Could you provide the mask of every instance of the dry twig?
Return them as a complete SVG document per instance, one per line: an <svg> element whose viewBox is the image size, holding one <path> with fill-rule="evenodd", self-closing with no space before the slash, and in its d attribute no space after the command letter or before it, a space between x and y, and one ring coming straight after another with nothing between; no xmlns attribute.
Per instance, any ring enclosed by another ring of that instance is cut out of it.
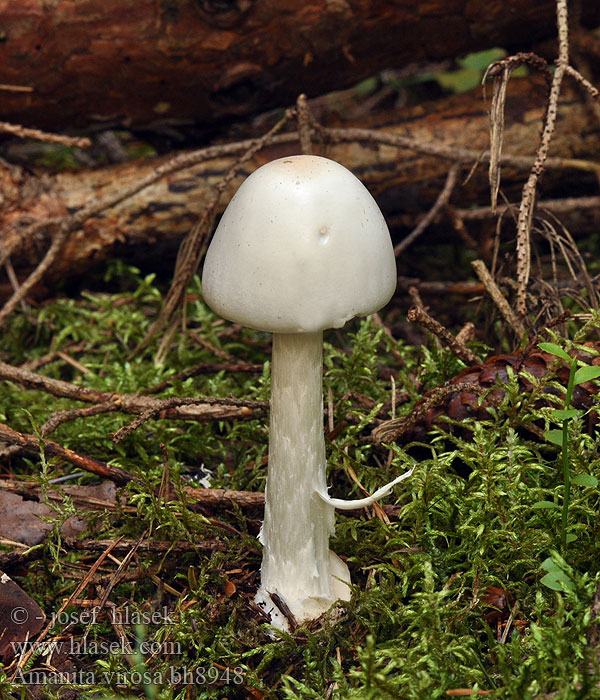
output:
<svg viewBox="0 0 600 700"><path fill-rule="evenodd" d="M512 328L519 340L521 340L525 334L525 328L519 319L513 312L510 306L489 272L485 264L482 260L474 260L472 265L477 275L490 295L506 321Z"/></svg>
<svg viewBox="0 0 600 700"><path fill-rule="evenodd" d="M494 76L494 89L490 112L490 144L489 177L491 196L491 206L492 212L496 213L497 200L500 184L500 168L504 131L504 118L507 86L512 72L521 65L526 64L544 73L549 84L552 80L552 76L546 61L542 58L532 53L519 53L490 65L483 78L484 92L485 90L485 81L488 76Z"/></svg>
<svg viewBox="0 0 600 700"><path fill-rule="evenodd" d="M103 404L116 403L120 412L139 415L149 411L156 413L164 412L164 417L169 418L200 420L242 419L254 415L261 414L268 407L268 403L227 397L206 397L171 399L163 400L154 397L135 394L119 394L99 391L51 378L0 362L0 379L10 381L63 398L68 398L94 404Z"/></svg>
<svg viewBox="0 0 600 700"><path fill-rule="evenodd" d="M411 429L423 419L431 409L441 402L449 395L456 392L467 392L481 396L486 393L486 389L475 383L459 383L450 385L439 387L431 392L431 394L409 415L393 419L382 423L372 430L371 436L374 441L378 443L383 442L387 443L392 442L403 434Z"/></svg>
<svg viewBox="0 0 600 700"><path fill-rule="evenodd" d="M76 147L83 148L87 148L91 146L91 142L89 138L85 137L73 137L45 132L37 129L27 128L20 125L11 124L6 122L0 122L0 132L10 134L25 139L33 139L44 142Z"/></svg>
<svg viewBox="0 0 600 700"><path fill-rule="evenodd" d="M582 86L583 86L593 100L597 100L600 99L600 91L594 86L578 71L571 65L567 65L565 69L566 73L572 77Z"/></svg>
<svg viewBox="0 0 600 700"><path fill-rule="evenodd" d="M526 289L530 274L530 234L538 180L543 172L554 130L556 120L561 83L569 60L567 0L556 0L559 50L549 96L546 117L535 160L523 190L517 225L517 312L524 317L527 311L526 298Z"/></svg>
<svg viewBox="0 0 600 700"><path fill-rule="evenodd" d="M412 306L407 313L407 320L411 322L415 322L429 330L437 337L457 356L468 365L480 364L481 360L466 347L462 344L445 328L437 321L425 312L423 308Z"/></svg>
<svg viewBox="0 0 600 700"><path fill-rule="evenodd" d="M303 154L310 155L313 153L311 135L313 118L307 103L306 94L302 94L297 98L296 109L300 146Z"/></svg>
<svg viewBox="0 0 600 700"><path fill-rule="evenodd" d="M540 201L536 205L536 209L556 213L566 213L574 211L581 211L587 209L596 209L600 208L600 196L583 196ZM512 211L516 205L512 204L503 204L497 206L495 213L491 207L480 207L469 209L456 209L455 213L462 221L473 220L482 220L491 218L496 214L503 214L508 211Z"/></svg>
<svg viewBox="0 0 600 700"><path fill-rule="evenodd" d="M455 163L450 168L444 185L435 202L429 211L411 232L400 243L395 246L394 251L396 257L402 253L407 247L413 243L434 220L442 208L447 205L455 186L459 170L460 170L459 164Z"/></svg>
<svg viewBox="0 0 600 700"><path fill-rule="evenodd" d="M294 114L294 110L287 110L283 118L262 137L253 141L244 154L235 162L227 173L216 186L204 213L181 244L178 255L171 286L167 295L159 316L150 328L145 338L134 352L140 352L160 330L171 320L177 309L181 307L185 292L191 278L197 270L203 256L216 216L216 209L220 198L229 183L236 176L243 165L256 153L269 143L273 142L273 137L281 130ZM160 345L159 356L164 349L164 344Z"/></svg>
<svg viewBox="0 0 600 700"><path fill-rule="evenodd" d="M82 455L51 441L41 441L37 436L18 432L4 424L0 424L0 440L19 447L30 453L38 454L42 449L46 455L58 457L79 468L111 480L120 485L124 485L132 481L138 481L138 478L119 468L84 455Z"/></svg>
<svg viewBox="0 0 600 700"><path fill-rule="evenodd" d="M93 578L95 574L110 554L112 550L117 546L122 538L116 540L111 542L90 568L86 575L60 607L56 614L57 617L75 600L86 587ZM11 678L12 681L20 674L31 657L39 647L35 645L31 645L16 661L10 668L13 672ZM44 628L37 637L36 641L38 644L44 639L55 624L55 618L53 615Z"/></svg>
<svg viewBox="0 0 600 700"><path fill-rule="evenodd" d="M175 397L154 402L154 405L149 405L134 421L118 430L113 436L113 440L117 443L121 441L146 422L161 413L166 412L170 409L179 408L186 406L198 406L198 398L182 398ZM267 407L266 402L231 398L226 397L222 398L212 397L201 399L209 405L228 406L241 407L247 410L249 415L252 413L251 409L257 409L261 410Z"/></svg>
<svg viewBox="0 0 600 700"><path fill-rule="evenodd" d="M377 144L383 144L420 153L450 160L460 163L471 163L477 161L488 164L491 156L489 151L482 152L472 149L454 147L423 141L391 132L354 128L325 128L315 124L316 128L325 141L352 141ZM561 170L571 168L588 172L600 173L600 164L590 160L570 158L546 158L545 167ZM500 158L501 164L523 169L531 168L532 160L531 156L522 156L506 154L502 154Z"/></svg>

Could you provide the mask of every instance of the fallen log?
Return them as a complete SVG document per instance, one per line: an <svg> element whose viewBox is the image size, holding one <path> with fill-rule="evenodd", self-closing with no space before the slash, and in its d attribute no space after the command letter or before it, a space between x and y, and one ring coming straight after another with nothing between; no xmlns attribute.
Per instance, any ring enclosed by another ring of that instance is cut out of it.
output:
<svg viewBox="0 0 600 700"><path fill-rule="evenodd" d="M265 0L79 0L13 0L0 4L0 76L3 120L54 130L95 126L126 126L185 121L207 125L292 103L299 92L315 95L351 85L386 68L456 57L496 45L514 51L528 50L535 42L557 37L554 0L486 2L482 0L435 0L419 3L390 0L287 0L278 3ZM587 1L581 8L584 26L595 27L600 23L600 4Z"/></svg>
<svg viewBox="0 0 600 700"><path fill-rule="evenodd" d="M19 168L0 170L0 242L4 251L9 251L19 281L39 263L58 220L96 201L124 198L87 219L70 237L45 279L50 282L84 271L110 255L134 255L136 261L164 262L166 256L173 255L180 241L206 207L214 187L244 150L244 143L210 147L203 154L185 152L178 155L130 162L101 168L54 175L32 175ZM366 122L371 130L330 130L321 143L315 143L315 150L346 165L362 179L376 197L387 216L418 216L432 205L453 160L464 164L464 175L479 158L485 164L488 141L488 118L479 90L405 110L380 114ZM596 176L600 137L593 117L575 91L565 90L559 105L559 120L552 144L544 184L549 196L556 190L568 196L568 187ZM546 104L546 90L542 80L512 80L506 109L505 154L512 154L502 171L504 191L517 200L539 138L539 128ZM221 211L244 177L266 161L300 151L295 132L280 135L244 165L239 176L230 183L221 200ZM465 212L469 207L489 205L487 167L481 165L467 185L457 188L451 203ZM590 225L597 226L600 213L592 206L588 215ZM131 195L137 182L147 184ZM476 220L465 223L478 227Z"/></svg>

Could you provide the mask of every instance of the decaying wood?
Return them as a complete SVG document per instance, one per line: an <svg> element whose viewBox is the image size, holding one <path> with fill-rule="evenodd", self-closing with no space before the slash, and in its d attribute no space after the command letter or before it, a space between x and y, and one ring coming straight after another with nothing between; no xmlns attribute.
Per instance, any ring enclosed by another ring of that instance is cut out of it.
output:
<svg viewBox="0 0 600 700"><path fill-rule="evenodd" d="M210 202L215 187L248 142L207 149L204 159L194 153L182 153L175 157L144 160L83 172L35 176L16 168L0 170L0 194L3 206L0 215L0 238L4 251L9 251L19 281L38 264L48 245L48 235L69 212L94 211L94 203L114 199L117 203L86 218L80 229L70 234L61 253L45 278L50 282L77 273L112 253L127 255L127 250L135 249L136 260L147 259L163 260L166 252L173 251ZM313 143L315 151L340 161L356 173L375 195L387 216L399 211L415 215L435 202L452 161L464 162L467 169L479 159L483 164L488 143L488 119L479 90L405 111L381 114L366 123L370 130L349 130L344 141L340 130L329 130L333 142ZM510 195L513 184L515 201L532 161L547 98L544 80L511 81L505 116L503 185ZM556 174L569 167L570 178L597 170L600 137L593 117L575 90L564 92L559 105L559 118L546 167ZM221 210L244 177L266 161L299 151L297 135L287 133L274 137L274 143L252 157L222 196ZM453 201L463 207L484 203L488 197L484 167L463 187L457 184ZM23 235L37 224L36 235ZM5 297L10 285L1 281ZM378 136L379 141L369 140L369 134ZM598 223L593 215L589 224Z"/></svg>
<svg viewBox="0 0 600 700"><path fill-rule="evenodd" d="M287 0L275 3L264 0L166 0L160 3L153 0L13 0L0 4L0 81L9 88L2 95L3 120L55 130L91 125L124 125L189 121L215 125L226 118L293 103L298 92L314 95L352 84L379 71L412 63L455 57L492 46L524 51L536 41L555 38L554 0L486 2L482 0L435 0L425 3L401 3L390 0ZM598 2L581 3L584 24L596 27L600 19Z"/></svg>

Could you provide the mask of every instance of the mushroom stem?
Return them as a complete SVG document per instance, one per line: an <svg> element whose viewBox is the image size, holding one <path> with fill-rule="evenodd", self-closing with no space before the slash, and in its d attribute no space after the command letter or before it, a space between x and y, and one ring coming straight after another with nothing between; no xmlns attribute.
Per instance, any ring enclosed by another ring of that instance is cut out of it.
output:
<svg viewBox="0 0 600 700"><path fill-rule="evenodd" d="M269 458L264 519L260 539L264 546L261 570L261 585L256 600L271 613L272 623L285 629L288 622L280 619L269 595L275 593L282 598L298 621L317 618L339 598L349 600L350 587L338 579L349 582L350 578L346 565L329 551L329 537L334 533L335 521L334 507L320 498L318 492L326 493L326 464L323 426L322 361L322 331L309 333L273 334Z"/></svg>

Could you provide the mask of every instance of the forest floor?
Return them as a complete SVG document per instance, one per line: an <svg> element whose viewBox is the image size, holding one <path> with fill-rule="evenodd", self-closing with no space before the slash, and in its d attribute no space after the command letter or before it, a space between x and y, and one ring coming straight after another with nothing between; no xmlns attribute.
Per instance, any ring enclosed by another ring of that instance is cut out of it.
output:
<svg viewBox="0 0 600 700"><path fill-rule="evenodd" d="M578 347L588 352L575 366L591 365L599 350L582 343L596 340L600 317L594 313L567 321L564 338L547 333L538 339L557 361L540 374L527 362L484 390L502 389L484 420L435 420L423 439L375 441L372 430L411 413L423 396L455 377L465 364L429 334L423 345L411 345L389 331L396 312L355 322L326 336L324 382L327 411L325 422L330 494L357 499L413 466L415 472L378 506L338 516L332 549L346 561L352 574L352 600L319 620L285 634L271 628L252 600L258 584L261 554L258 540L267 461L270 336L223 322L204 305L196 277L186 296L187 331L174 334L160 363L156 363L157 338L141 353L133 354L162 305L164 290L153 277L114 261L103 281L104 291L81 291L14 312L0 340L3 382L0 386L0 420L25 439L4 447L0 488L1 538L0 568L14 580L13 615L3 645L2 697L87 698L361 698L433 698L453 696L527 699L600 697L598 611L600 607L600 454L592 373L578 377L588 400L565 417L565 377ZM198 416L177 415L185 403L173 397L237 399L203 407ZM123 412L124 398L132 395L172 402L150 407ZM473 340L466 345L484 360L493 348ZM92 392L82 404L82 388ZM236 413L211 415L209 409Z"/></svg>

